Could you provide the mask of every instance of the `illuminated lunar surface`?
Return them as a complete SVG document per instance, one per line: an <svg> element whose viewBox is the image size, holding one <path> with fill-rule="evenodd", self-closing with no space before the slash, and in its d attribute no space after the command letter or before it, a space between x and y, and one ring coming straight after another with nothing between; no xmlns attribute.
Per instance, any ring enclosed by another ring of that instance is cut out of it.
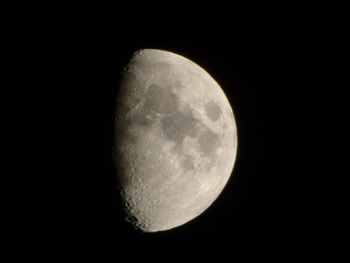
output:
<svg viewBox="0 0 350 263"><path fill-rule="evenodd" d="M144 49L135 53L126 68L117 98L114 154L120 189L128 220L137 228L146 232L164 231L182 225L198 216L209 207L222 191L232 172L236 156L237 146L237 136L235 120L231 107L224 93L216 81L203 69L192 61L171 52L151 49Z"/></svg>

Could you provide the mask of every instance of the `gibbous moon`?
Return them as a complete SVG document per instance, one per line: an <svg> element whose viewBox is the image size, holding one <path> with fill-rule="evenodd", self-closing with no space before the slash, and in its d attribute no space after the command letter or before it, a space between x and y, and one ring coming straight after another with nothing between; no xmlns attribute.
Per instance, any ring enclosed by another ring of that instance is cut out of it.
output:
<svg viewBox="0 0 350 263"><path fill-rule="evenodd" d="M124 71L116 104L115 137L114 154L120 189L128 220L137 228L145 232L163 231L182 225L198 216L210 206L222 191L232 172L237 152L237 136L236 125L232 109L223 91L215 80L202 68L188 59L168 51L149 49L144 49L135 53Z"/></svg>

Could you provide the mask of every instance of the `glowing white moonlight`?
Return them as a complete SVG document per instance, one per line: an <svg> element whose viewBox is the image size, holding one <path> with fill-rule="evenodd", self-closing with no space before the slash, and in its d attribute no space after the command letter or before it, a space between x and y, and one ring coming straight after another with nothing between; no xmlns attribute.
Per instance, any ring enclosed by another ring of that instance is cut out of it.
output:
<svg viewBox="0 0 350 263"><path fill-rule="evenodd" d="M134 54L125 71L117 98L116 119L115 162L118 172L121 193L129 220L138 228L146 232L164 231L179 226L198 216L209 207L222 191L232 172L236 156L237 144L236 124L231 107L224 93L216 81L204 70L193 62L179 55L162 50L144 49Z"/></svg>

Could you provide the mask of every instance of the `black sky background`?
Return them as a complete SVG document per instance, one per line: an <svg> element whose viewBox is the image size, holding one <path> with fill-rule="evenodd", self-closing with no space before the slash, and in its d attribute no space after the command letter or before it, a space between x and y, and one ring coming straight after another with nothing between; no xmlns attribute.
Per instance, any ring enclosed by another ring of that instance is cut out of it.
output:
<svg viewBox="0 0 350 263"><path fill-rule="evenodd" d="M62 144L55 154L64 156L67 161L63 167L61 161L51 171L58 173L57 182L63 189L56 198L58 205L52 215L55 223L47 223L47 234L61 253L69 252L87 257L91 254L115 255L119 260L125 255L138 259L150 256L151 252L166 258L176 255L204 258L214 253L233 255L240 253L249 255L263 251L289 251L282 255L287 259L299 251L309 250L328 230L319 218L326 217L327 210L321 209L323 203L310 185L315 179L323 181L328 169L326 165L319 166L329 149L329 142L324 139L324 119L329 118L324 107L325 89L312 83L315 69L312 65L323 59L314 57L317 46L313 40L315 32L313 25L299 22L301 18L284 12L272 15L265 13L235 17L240 11L230 9L226 12L213 11L208 13L178 12L152 13L140 15L143 7L138 7L136 14L130 15L131 9L118 8L113 15L98 15L88 13L62 25L59 20L55 28L61 35L55 41L57 47L51 51L58 56L57 64L60 69L56 74L61 86L58 92L65 99L58 109L64 120L64 125L59 128ZM114 104L121 72L134 52L142 48L154 48L168 50L187 57L208 71L221 86L233 107L238 129L238 153L233 174L221 195L207 211L187 224L169 231L147 234L137 231L123 219L118 193L115 189L115 173L113 169L112 156Z"/></svg>

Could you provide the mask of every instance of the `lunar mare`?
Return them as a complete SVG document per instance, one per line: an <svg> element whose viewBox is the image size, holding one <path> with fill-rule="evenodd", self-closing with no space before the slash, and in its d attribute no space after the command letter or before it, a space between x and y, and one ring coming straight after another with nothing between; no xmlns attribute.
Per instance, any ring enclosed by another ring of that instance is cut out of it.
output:
<svg viewBox="0 0 350 263"><path fill-rule="evenodd" d="M138 228L146 232L153 232L167 230L181 225L195 218L208 208L222 191L232 172L236 156L237 144L236 125L232 109L224 93L216 81L203 69L192 61L171 52L152 49L144 49L135 53L124 71L119 93L117 97L116 110L114 156L122 197L129 220Z"/></svg>

